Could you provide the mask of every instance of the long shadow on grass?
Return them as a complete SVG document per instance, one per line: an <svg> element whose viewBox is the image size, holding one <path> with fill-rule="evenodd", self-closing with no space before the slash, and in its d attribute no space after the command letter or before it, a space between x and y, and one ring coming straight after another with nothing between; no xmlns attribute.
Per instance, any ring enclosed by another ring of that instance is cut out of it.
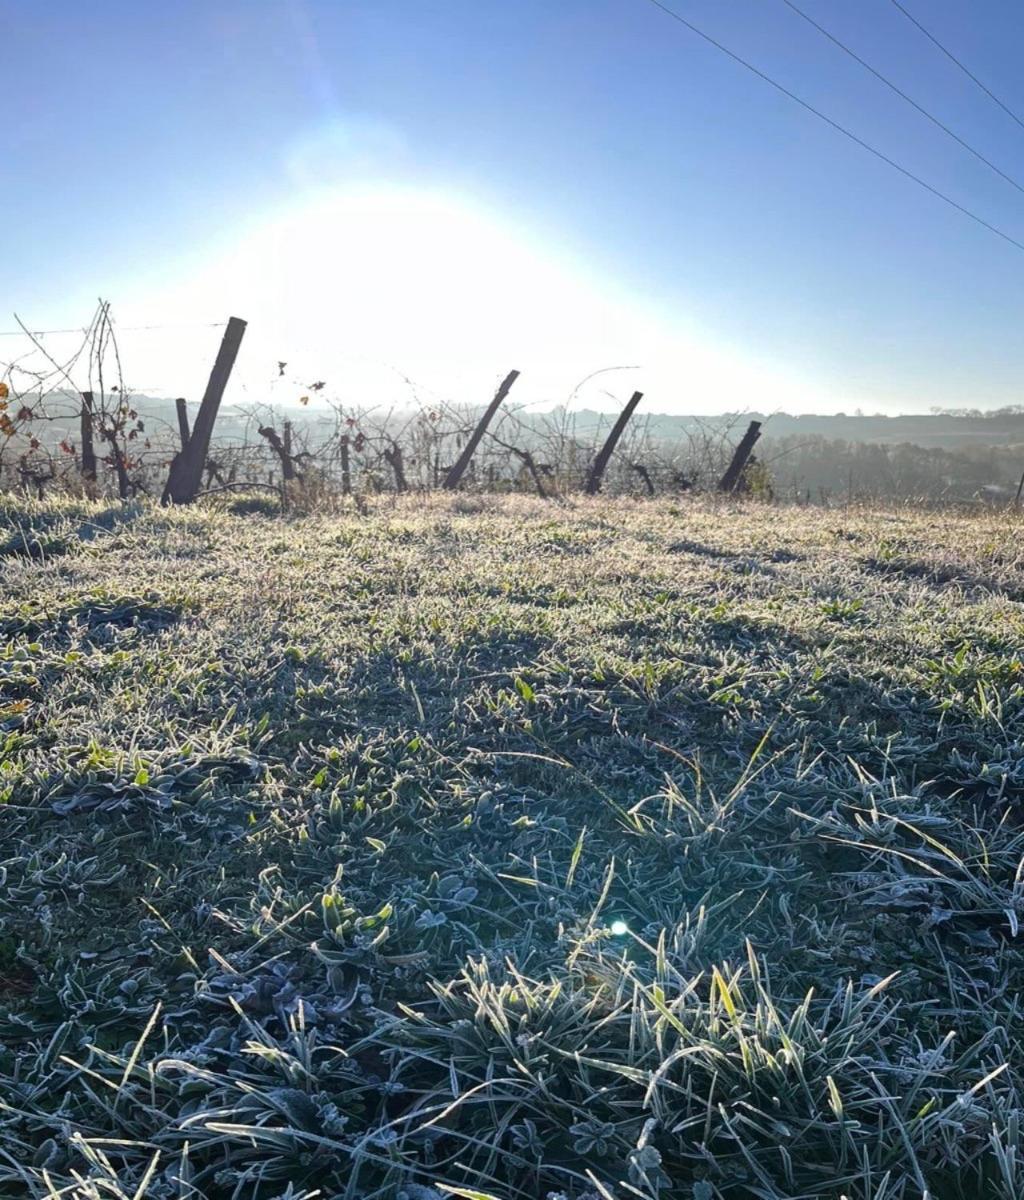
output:
<svg viewBox="0 0 1024 1200"><path fill-rule="evenodd" d="M51 512L31 512L19 509L14 504L0 505L0 527L6 525L10 531L0 542L0 558L24 558L43 560L64 556L100 535L113 533L119 527L133 522L141 515L142 509L118 506L87 515L83 509Z"/></svg>
<svg viewBox="0 0 1024 1200"><path fill-rule="evenodd" d="M895 580L922 583L936 589L955 587L967 590L979 590L1017 602L1024 600L1024 582L1007 581L992 575L969 570L958 565L933 563L923 560L904 558L885 560L874 557L867 557L860 560L861 568L868 573Z"/></svg>

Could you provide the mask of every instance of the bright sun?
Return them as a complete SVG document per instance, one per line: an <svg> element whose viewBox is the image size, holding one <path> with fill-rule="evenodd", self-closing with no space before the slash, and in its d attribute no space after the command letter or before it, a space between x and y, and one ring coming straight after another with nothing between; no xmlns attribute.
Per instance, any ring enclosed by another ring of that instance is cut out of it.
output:
<svg viewBox="0 0 1024 1200"><path fill-rule="evenodd" d="M270 379L269 364L282 357L312 376L326 379L349 399L388 404L410 398L398 371L432 392L459 400L482 401L493 381L514 366L523 371L519 400L561 402L584 375L609 365L640 368L601 379L579 400L593 407L615 405L600 389L611 388L620 399L636 387L649 392L651 409L743 407L772 391L770 374L713 343L693 324L668 322L572 257L543 244L478 206L448 194L391 188L336 191L258 226L161 300L178 317L234 312L251 322L240 370L249 390ZM793 386L788 381L776 399L793 403Z"/></svg>

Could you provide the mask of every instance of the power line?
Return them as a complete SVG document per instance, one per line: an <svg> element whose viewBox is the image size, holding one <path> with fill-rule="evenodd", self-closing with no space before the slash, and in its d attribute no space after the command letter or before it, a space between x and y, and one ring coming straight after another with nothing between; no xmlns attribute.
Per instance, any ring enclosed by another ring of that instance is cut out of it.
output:
<svg viewBox="0 0 1024 1200"><path fill-rule="evenodd" d="M916 101L798 6L793 0L782 0L790 9L812 26L826 38L869 72L892 91L970 153L1024 195L1024 186L1004 171L928 110Z"/></svg>
<svg viewBox="0 0 1024 1200"><path fill-rule="evenodd" d="M1024 252L1024 242L1020 241L958 202L851 131L796 94L738 54L731 50L659 0L648 0L656 7L725 55L749 71L863 149L950 206L1018 249Z"/></svg>
<svg viewBox="0 0 1024 1200"><path fill-rule="evenodd" d="M995 103L1023 129L1024 121L989 89L973 72L912 15L898 0L891 0L895 7L923 34Z"/></svg>

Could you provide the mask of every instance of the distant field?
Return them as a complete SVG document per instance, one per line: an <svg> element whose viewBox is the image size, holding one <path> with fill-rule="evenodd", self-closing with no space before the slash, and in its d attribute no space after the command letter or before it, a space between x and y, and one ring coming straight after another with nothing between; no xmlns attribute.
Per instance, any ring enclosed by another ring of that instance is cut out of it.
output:
<svg viewBox="0 0 1024 1200"><path fill-rule="evenodd" d="M1024 1193L1024 826L1024 521L1019 516L776 508L714 501L573 503L411 498L336 517L61 504L0 506L3 596L0 695L0 1195L99 1200L441 1197L715 1200L1018 1200Z"/></svg>

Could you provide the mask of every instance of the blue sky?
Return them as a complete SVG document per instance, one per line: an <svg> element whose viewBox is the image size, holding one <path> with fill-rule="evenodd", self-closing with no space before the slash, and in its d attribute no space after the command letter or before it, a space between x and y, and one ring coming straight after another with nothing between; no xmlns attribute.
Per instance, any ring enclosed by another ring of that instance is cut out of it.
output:
<svg viewBox="0 0 1024 1200"><path fill-rule="evenodd" d="M651 409L673 411L751 407L918 412L934 404L991 406L1019 401L1024 370L1024 254L919 190L641 0L183 0L173 3L4 3L4 306L40 329L82 323L97 294L113 300L136 384L177 390L183 358L205 359L208 334L131 336L133 324L220 321L230 309L253 320L246 346L248 388L258 388L270 359L292 353L348 390L375 387L368 361L397 368L445 395L521 368L528 399L561 398L566 381L615 362L639 366L618 388L646 387ZM1024 241L1024 196L933 128L777 0L673 0L679 12L978 214ZM802 7L1024 184L1024 133L884 0L803 0ZM908 7L1018 113L1024 115L1024 9L1009 0L905 0Z"/></svg>

